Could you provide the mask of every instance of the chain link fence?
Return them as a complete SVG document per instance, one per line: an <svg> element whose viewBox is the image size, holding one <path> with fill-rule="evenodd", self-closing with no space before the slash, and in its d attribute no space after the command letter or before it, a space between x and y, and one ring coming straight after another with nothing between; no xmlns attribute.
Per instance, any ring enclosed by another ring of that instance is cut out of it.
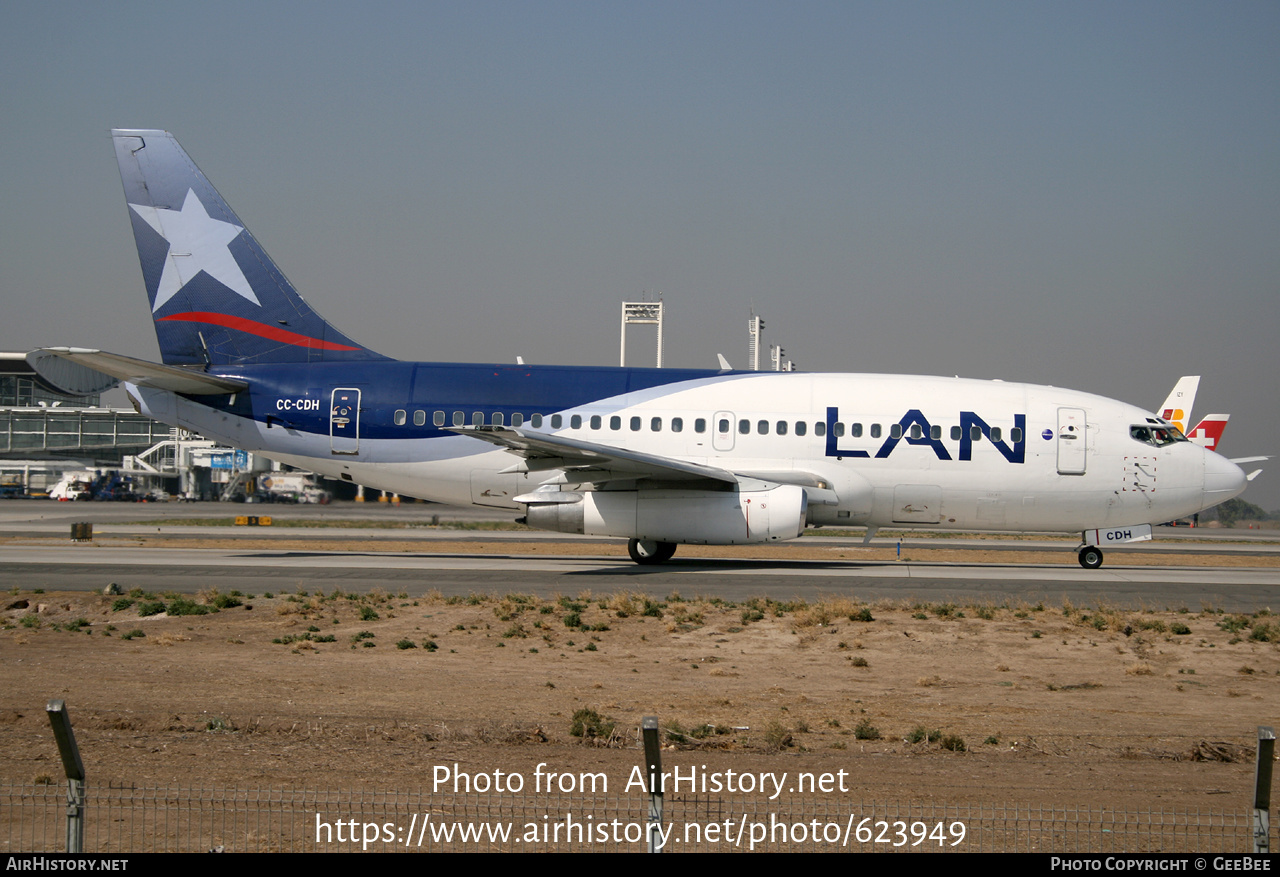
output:
<svg viewBox="0 0 1280 877"><path fill-rule="evenodd" d="M491 851L645 851L648 799L576 795L444 794L349 790L90 787L86 790L84 851L94 853L170 852ZM667 851L946 851L1073 853L1205 852L1248 853L1253 847L1252 811L1148 810L1019 805L938 805L799 798L773 800L666 795L661 835ZM57 852L65 849L67 799L62 785L0 784L0 838L6 852Z"/></svg>

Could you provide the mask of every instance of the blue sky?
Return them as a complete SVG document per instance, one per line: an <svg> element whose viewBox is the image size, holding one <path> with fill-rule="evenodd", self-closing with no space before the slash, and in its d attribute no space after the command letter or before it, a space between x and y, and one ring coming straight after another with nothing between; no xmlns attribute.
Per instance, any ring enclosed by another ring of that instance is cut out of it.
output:
<svg viewBox="0 0 1280 877"><path fill-rule="evenodd" d="M744 366L749 308L766 316L767 335L807 370L934 373L1054 383L1156 407L1181 373L1204 374L1197 413L1231 412L1224 448L1229 456L1280 451L1275 344L1280 287L1280 5L1273 2L967 3L38 3L10 2L0 10L0 87L10 132L0 142L0 350L69 343L153 358L156 349L107 130L114 126L170 129L308 299L347 334L396 358L616 364L619 301L662 293L669 309L667 364L713 367L717 351ZM1255 481L1245 498L1280 508L1280 467ZM634 331L631 363L649 364L650 336Z"/></svg>

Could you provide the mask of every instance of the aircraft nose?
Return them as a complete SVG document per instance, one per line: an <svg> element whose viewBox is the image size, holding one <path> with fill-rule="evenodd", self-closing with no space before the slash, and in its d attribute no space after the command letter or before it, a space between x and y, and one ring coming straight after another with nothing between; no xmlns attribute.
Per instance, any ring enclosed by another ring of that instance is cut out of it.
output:
<svg viewBox="0 0 1280 877"><path fill-rule="evenodd" d="M1204 491L1205 499L1211 504L1216 504L1236 496L1244 490L1247 482L1245 473L1240 467L1218 454L1206 450L1205 461Z"/></svg>

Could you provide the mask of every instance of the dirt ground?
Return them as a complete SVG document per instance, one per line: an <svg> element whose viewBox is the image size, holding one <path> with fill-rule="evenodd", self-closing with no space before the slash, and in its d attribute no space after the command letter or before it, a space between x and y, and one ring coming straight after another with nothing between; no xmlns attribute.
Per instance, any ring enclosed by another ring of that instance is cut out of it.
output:
<svg viewBox="0 0 1280 877"><path fill-rule="evenodd" d="M239 603L205 615L142 614L150 598L182 611L168 595L9 592L3 596L0 637L0 778L13 782L60 781L61 767L43 707L49 699L63 699L70 710L91 782L329 789L428 789L438 765L468 772L604 771L619 792L641 757L635 740L642 716L657 715L666 731L665 766L711 770L847 772L841 800L1237 810L1250 806L1256 728L1280 720L1280 618L1230 616L1202 606L1183 612L1131 612L1102 607L906 605L833 598L820 604L730 603L688 595L574 594L550 601L517 595L460 599L306 593L201 596L195 602ZM570 725L588 709L601 718L598 736L574 736Z"/></svg>

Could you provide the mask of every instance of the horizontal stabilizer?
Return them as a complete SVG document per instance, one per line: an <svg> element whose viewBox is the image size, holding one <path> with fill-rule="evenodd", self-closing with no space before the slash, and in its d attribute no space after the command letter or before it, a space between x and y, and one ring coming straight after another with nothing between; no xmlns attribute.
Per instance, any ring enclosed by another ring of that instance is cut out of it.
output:
<svg viewBox="0 0 1280 877"><path fill-rule="evenodd" d="M165 390L188 395L224 395L244 391L249 385L243 381L220 377L180 367L159 364L93 349L73 348L45 348L35 353L52 355L119 380L140 386ZM33 366L44 375L42 367L33 362Z"/></svg>
<svg viewBox="0 0 1280 877"><path fill-rule="evenodd" d="M40 350L24 354L3 354L3 373L33 377L42 385L53 391L66 395L85 397L99 394L116 386L119 381L112 376Z"/></svg>

